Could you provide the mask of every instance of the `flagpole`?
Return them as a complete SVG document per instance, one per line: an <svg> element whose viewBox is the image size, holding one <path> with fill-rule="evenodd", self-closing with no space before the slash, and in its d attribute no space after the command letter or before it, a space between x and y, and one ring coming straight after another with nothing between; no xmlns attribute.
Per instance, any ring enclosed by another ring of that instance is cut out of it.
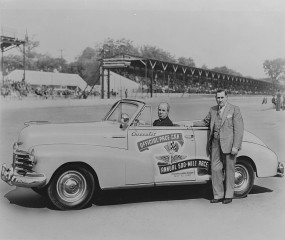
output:
<svg viewBox="0 0 285 240"><path fill-rule="evenodd" d="M22 82L23 80L25 83L25 76L26 64L25 49L25 41L23 44L23 55L24 53L23 58L23 70L24 70Z"/></svg>
<svg viewBox="0 0 285 240"><path fill-rule="evenodd" d="M25 46L27 41L28 43L28 35L27 30L26 28L25 40L23 44L23 69L24 67L23 71L24 70L23 76L23 80L25 83L26 71L26 55Z"/></svg>

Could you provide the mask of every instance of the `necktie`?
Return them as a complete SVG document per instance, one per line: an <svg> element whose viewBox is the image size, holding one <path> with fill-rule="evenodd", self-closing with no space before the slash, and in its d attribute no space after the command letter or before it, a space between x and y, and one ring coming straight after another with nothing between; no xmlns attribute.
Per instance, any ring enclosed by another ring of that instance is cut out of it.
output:
<svg viewBox="0 0 285 240"><path fill-rule="evenodd" d="M218 107L218 115L221 116L221 107Z"/></svg>

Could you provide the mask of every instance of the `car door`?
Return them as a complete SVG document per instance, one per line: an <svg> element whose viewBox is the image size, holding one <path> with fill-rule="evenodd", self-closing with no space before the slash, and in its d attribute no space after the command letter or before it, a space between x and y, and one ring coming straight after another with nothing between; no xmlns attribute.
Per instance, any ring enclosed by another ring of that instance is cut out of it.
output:
<svg viewBox="0 0 285 240"><path fill-rule="evenodd" d="M145 108L135 122L128 130L128 151L133 157L126 162L126 184L142 184L153 183L158 185L163 184L168 184L181 182L194 181L196 180L195 173L195 140L193 130L185 127L184 125L178 126L164 127L152 126L152 119L150 119L146 116L151 116L151 109Z"/></svg>
<svg viewBox="0 0 285 240"><path fill-rule="evenodd" d="M142 126L137 126L129 128L128 137L128 149L130 154L127 158L128 160L126 164L126 184L145 184L149 183L162 184L168 184L196 180L195 173L195 140L193 130L179 127L164 127Z"/></svg>
<svg viewBox="0 0 285 240"><path fill-rule="evenodd" d="M209 134L210 132L208 127L193 127L194 134L196 142L196 158L199 159L203 160L210 161L209 149L208 142Z"/></svg>
<svg viewBox="0 0 285 240"><path fill-rule="evenodd" d="M183 126L174 126L172 127L153 127L153 132L155 135L155 137L141 141L138 144L142 151L145 150L151 151L151 156L153 161L154 167L154 180L156 185L164 185L175 184L192 181L196 181L195 170L195 141L194 134L192 129L188 129Z"/></svg>

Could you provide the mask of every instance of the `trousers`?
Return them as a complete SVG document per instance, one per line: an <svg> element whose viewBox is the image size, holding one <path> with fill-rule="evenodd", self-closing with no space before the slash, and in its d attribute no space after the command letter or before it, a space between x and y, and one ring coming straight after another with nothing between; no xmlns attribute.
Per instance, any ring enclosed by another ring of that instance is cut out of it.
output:
<svg viewBox="0 0 285 240"><path fill-rule="evenodd" d="M211 166L212 182L213 194L215 199L229 198L233 198L234 193L235 177L235 171L236 155L228 154L223 154L220 143L220 139L215 137L212 139L211 156Z"/></svg>

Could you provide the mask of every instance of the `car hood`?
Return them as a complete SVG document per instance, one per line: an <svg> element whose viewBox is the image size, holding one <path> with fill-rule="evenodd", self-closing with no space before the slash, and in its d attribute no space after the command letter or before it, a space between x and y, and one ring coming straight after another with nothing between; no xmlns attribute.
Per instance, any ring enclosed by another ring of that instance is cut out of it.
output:
<svg viewBox="0 0 285 240"><path fill-rule="evenodd" d="M103 122L77 123L40 123L34 122L33 124L29 125L22 130L19 137L18 142L21 146L21 148L27 150L33 147L38 145L57 144L82 144L102 146L122 148L125 148L127 143L126 144L127 133L121 128L119 122L110 122L105 121Z"/></svg>
<svg viewBox="0 0 285 240"><path fill-rule="evenodd" d="M248 142L253 143L264 146L264 147L268 147L265 143L256 136L253 134L247 131L244 131L243 142Z"/></svg>

